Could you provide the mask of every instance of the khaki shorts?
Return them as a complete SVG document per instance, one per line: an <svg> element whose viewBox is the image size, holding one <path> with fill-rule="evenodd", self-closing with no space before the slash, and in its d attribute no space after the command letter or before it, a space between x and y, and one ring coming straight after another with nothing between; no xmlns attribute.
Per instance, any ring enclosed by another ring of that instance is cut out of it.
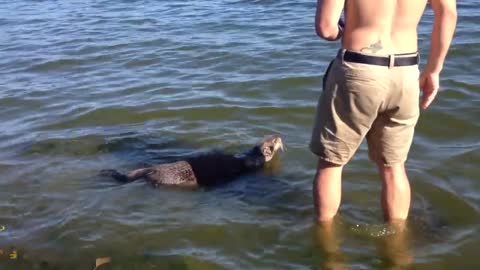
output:
<svg viewBox="0 0 480 270"><path fill-rule="evenodd" d="M331 163L342 165L346 164L352 157L365 137L367 138L370 159L377 163L387 165L405 162L413 139L414 131L419 115L419 72L418 65L392 67L342 61L344 55L340 52L327 69L324 79L323 91L317 105L315 121L310 144L311 151L322 159Z"/></svg>

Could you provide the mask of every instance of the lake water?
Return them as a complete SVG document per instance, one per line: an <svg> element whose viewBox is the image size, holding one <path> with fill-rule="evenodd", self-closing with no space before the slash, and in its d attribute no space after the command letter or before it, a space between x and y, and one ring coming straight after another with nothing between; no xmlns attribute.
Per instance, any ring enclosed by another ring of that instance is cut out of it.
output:
<svg viewBox="0 0 480 270"><path fill-rule="evenodd" d="M408 164L412 187L412 205L408 234L401 235L383 225L380 204L380 184L374 167L367 159L366 145L362 145L356 156L345 169L342 204L334 233L322 232L314 225L311 188L316 162L308 147L315 106L320 93L323 73L339 44L325 42L316 37L313 26L315 1L279 0L115 1L111 0L31 1L0 1L0 269L93 269L97 257L110 257L112 261L100 269L343 269L393 269L402 263L411 269L479 269L480 227L480 89L478 68L480 64L480 8L475 0L459 1L459 19L456 34L441 79L441 92L431 109L422 112ZM279 132L283 137L288 150L265 171L212 190L186 191L169 188L155 189L141 180L124 186L96 175L103 168L132 169L144 164L160 163L216 148L237 152L248 148L264 135ZM423 17L419 30L420 46L424 65L429 44L432 15L430 9Z"/></svg>

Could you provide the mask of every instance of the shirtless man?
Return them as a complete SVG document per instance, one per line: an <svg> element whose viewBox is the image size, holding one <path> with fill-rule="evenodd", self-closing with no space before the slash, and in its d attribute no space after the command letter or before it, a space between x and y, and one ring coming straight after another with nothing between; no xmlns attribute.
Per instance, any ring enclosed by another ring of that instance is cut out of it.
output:
<svg viewBox="0 0 480 270"><path fill-rule="evenodd" d="M343 167L351 158L363 139L367 139L370 159L376 163L382 180L382 205L385 221L391 223L397 220L402 221L407 218L410 206L410 187L404 166L412 141L415 127L419 114L419 95L422 90L421 108L425 109L431 104L437 93L439 85L439 77L456 25L456 0L430 0L434 14L434 22L428 61L421 75L418 68L417 27L428 0L318 0L315 24L316 32L321 38L331 41L341 39L341 48L327 70L324 79L324 88L318 104L310 148L319 158L317 172L314 180L313 191L317 221L321 223L331 221L338 211L341 197L341 175ZM341 27L339 21L343 9L345 9L345 28Z"/></svg>

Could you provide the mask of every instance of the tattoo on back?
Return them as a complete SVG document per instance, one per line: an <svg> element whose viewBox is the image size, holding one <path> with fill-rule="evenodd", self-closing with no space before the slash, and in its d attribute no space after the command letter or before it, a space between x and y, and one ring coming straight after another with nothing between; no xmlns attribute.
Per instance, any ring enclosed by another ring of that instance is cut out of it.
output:
<svg viewBox="0 0 480 270"><path fill-rule="evenodd" d="M379 40L375 43L374 43L367 47L362 48L360 51L363 52L369 52L376 53L381 50L383 49L383 47L381 43L381 40Z"/></svg>

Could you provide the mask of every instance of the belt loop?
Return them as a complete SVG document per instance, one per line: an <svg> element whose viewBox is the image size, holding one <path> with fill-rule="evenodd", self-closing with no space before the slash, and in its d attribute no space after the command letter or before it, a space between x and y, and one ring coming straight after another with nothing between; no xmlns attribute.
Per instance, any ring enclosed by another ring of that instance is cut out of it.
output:
<svg viewBox="0 0 480 270"><path fill-rule="evenodd" d="M395 55L394 54L390 54L389 57L389 69L393 67L394 67L395 57Z"/></svg>

